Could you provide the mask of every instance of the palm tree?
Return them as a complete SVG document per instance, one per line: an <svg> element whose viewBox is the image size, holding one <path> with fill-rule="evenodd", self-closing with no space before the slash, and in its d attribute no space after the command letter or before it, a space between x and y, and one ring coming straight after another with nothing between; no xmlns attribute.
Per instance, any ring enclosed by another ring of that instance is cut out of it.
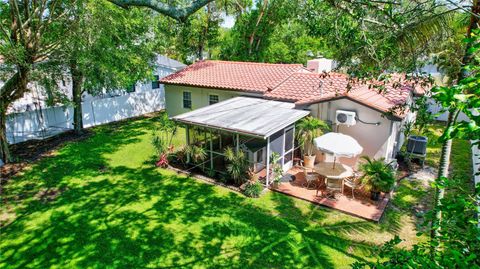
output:
<svg viewBox="0 0 480 269"><path fill-rule="evenodd" d="M367 156L360 157L367 162L360 165L360 170L365 174L361 177L362 183L368 191L371 191L372 196L372 200L377 200L379 192L387 192L391 191L394 185L395 181L395 175L393 170L389 164L385 163L384 158L374 160Z"/></svg>
<svg viewBox="0 0 480 269"><path fill-rule="evenodd" d="M298 122L295 127L296 131L296 138L298 143L300 147L304 147L305 162L308 167L307 162L308 163L313 165L314 157L313 152L314 154L314 145L313 141L314 139L330 129L330 127L323 121L311 116L307 116Z"/></svg>
<svg viewBox="0 0 480 269"><path fill-rule="evenodd" d="M225 158L229 163L226 168L231 177L235 183L235 184L240 185L246 180L248 173L248 167L249 163L245 154L242 150L236 151L231 147L227 147L224 152Z"/></svg>

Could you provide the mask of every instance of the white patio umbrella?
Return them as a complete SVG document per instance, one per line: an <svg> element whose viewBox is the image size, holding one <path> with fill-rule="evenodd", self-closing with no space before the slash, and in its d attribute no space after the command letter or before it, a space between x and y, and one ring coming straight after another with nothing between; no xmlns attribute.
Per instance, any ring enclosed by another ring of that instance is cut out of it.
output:
<svg viewBox="0 0 480 269"><path fill-rule="evenodd" d="M352 137L341 133L330 132L314 139L314 143L318 150L334 155L334 159L333 170L335 167L336 157L354 157L358 155L363 151L363 147Z"/></svg>

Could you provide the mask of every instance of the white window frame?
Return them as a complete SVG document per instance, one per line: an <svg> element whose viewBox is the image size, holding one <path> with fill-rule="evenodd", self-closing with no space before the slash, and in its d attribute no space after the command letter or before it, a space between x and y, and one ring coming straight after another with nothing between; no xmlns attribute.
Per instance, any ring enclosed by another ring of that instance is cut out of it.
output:
<svg viewBox="0 0 480 269"><path fill-rule="evenodd" d="M193 105L192 98L192 92L190 91L183 91L182 94L182 107L185 109L192 109ZM191 100L186 100L185 97L185 93L189 93L190 99ZM185 107L185 101L190 101L190 107Z"/></svg>

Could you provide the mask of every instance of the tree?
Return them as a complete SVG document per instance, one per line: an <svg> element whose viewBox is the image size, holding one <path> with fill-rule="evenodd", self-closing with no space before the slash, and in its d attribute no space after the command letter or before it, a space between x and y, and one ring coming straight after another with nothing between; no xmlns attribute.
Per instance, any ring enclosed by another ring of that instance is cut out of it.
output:
<svg viewBox="0 0 480 269"><path fill-rule="evenodd" d="M6 113L10 104L22 97L29 89L28 84L36 73L41 73L44 68L51 68L53 60L51 57L55 54L60 55L59 51L65 48L66 41L75 22L72 18L76 11L77 3L81 6L82 0L67 1L63 0L46 0L42 1L30 0L10 0L0 2L0 14L1 26L0 51L3 59L1 76L6 81L0 88L0 158L5 162L11 162L11 156L6 135ZM111 0L111 2L123 8L134 6L148 7L160 13L176 20L183 21L190 15L200 8L213 0L193 0L183 7L173 4L152 0ZM75 73L76 78L82 78L80 74Z"/></svg>
<svg viewBox="0 0 480 269"><path fill-rule="evenodd" d="M378 250L379 255L376 261L358 263L354 264L354 268L361 268L365 267L376 268L449 268L453 266L460 268L480 268L480 260L478 254L480 250L480 245L478 241L480 237L480 229L478 225L477 213L478 199L480 199L480 184L476 186L473 194L462 192L447 196L443 195L444 191L458 187L458 183L441 175L435 182L436 191L440 190L441 195L436 195L435 209L427 214L427 218L432 224L429 229L431 236L429 241L414 245L412 249L397 248L396 245L402 241L397 237L387 243ZM480 137L480 114L478 114L480 106L480 58L478 54L480 44L478 35L470 33L471 38L467 39L470 57L469 63L462 69L467 75L452 86L446 86L436 87L433 91L433 98L451 113L448 124L440 139L443 144L441 161L448 161L449 150L447 142L454 138L473 139ZM455 122L460 111L466 114L471 122ZM437 213L441 211L441 218Z"/></svg>
<svg viewBox="0 0 480 269"><path fill-rule="evenodd" d="M255 2L253 7L247 8L237 15L236 21L234 26L227 35L222 46L219 58L223 59L249 61L265 61L264 53L271 42L271 38L277 26L296 16L299 5L299 1L277 0L264 0Z"/></svg>
<svg viewBox="0 0 480 269"><path fill-rule="evenodd" d="M207 4L207 5L191 16L178 26L178 31L174 37L176 46L176 52L184 62L191 62L192 58L200 60L204 60L204 54L207 53L209 58L212 54L212 51L219 45L221 14L218 5L214 2Z"/></svg>
<svg viewBox="0 0 480 269"><path fill-rule="evenodd" d="M28 83L35 74L41 73L43 69L48 67L49 57L64 44L65 40L61 37L67 35L70 25L67 15L75 1L52 0L46 1L11 0L0 2L1 35L0 42L0 52L3 58L2 71L2 76L6 81L0 89L0 158L5 162L12 161L6 136L6 115L9 105L29 91Z"/></svg>
<svg viewBox="0 0 480 269"><path fill-rule="evenodd" d="M72 89L74 112L74 130L78 133L83 131L82 94L86 92L95 95L102 91L106 91L130 87L138 80L150 78L154 55L156 34L151 27L154 22L154 16L148 12L134 8L127 10L118 8L112 4L104 1L94 1L90 0L79 3L71 15L73 27L72 33L67 36L68 41L58 57L60 61L64 60L65 69L70 73L72 80Z"/></svg>
<svg viewBox="0 0 480 269"><path fill-rule="evenodd" d="M108 0L111 2L121 7L126 8L132 6L143 7L147 7L159 13L174 19L178 21L184 21L192 14L207 4L214 0L196 0L188 1L184 7L179 7L175 5L169 3L165 3L157 0Z"/></svg>

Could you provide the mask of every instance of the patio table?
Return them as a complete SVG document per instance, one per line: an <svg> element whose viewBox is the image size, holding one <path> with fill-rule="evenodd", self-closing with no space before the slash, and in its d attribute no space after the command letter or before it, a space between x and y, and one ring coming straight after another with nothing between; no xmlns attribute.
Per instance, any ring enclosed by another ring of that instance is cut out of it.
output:
<svg viewBox="0 0 480 269"><path fill-rule="evenodd" d="M335 166L333 162L322 162L315 165L314 168L315 172L325 177L325 184L327 187L327 191L329 190L333 191L329 194L335 199L335 191L342 189L344 179L353 175L353 169L346 165L337 162ZM338 185L338 187L329 187L329 181L331 180L333 184Z"/></svg>
<svg viewBox="0 0 480 269"><path fill-rule="evenodd" d="M323 176L328 180L329 179L342 179L353 176L353 169L350 167L346 165L337 162L334 169L333 162L322 162L317 164L314 167L315 172Z"/></svg>

